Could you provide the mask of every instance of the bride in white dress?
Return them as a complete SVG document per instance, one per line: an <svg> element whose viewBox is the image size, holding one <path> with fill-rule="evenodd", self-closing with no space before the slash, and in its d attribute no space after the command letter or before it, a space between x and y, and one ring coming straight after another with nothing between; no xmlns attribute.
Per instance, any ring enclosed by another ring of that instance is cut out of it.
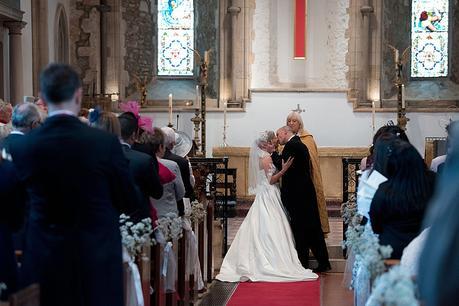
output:
<svg viewBox="0 0 459 306"><path fill-rule="evenodd" d="M240 227L225 257L219 273L216 278L221 281L233 282L246 281L265 281L270 282L315 280L319 277L309 269L305 269L300 262L296 251L290 226L281 201L280 192L278 181L291 165L292 161L290 160L283 164L282 170L278 172L273 164L270 154L274 151L275 134L271 131L266 131L256 140L251 150L249 164L249 192L256 195L255 199L246 217Z"/></svg>

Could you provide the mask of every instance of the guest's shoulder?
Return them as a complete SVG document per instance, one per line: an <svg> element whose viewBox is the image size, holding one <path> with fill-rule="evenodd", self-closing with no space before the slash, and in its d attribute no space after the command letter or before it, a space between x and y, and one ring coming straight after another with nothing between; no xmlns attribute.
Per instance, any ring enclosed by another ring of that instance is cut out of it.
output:
<svg viewBox="0 0 459 306"><path fill-rule="evenodd" d="M174 161L169 159L160 159L159 162L160 162L170 170L175 172L175 171L179 169L178 163Z"/></svg>

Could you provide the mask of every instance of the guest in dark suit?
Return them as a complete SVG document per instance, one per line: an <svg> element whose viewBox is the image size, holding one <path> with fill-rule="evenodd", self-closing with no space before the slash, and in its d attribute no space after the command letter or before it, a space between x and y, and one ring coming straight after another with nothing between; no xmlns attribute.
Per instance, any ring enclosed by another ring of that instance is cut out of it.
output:
<svg viewBox="0 0 459 306"><path fill-rule="evenodd" d="M421 232L421 225L427 205L433 195L435 174L428 170L422 158L416 149L410 144L391 135L383 134L375 144L375 158L374 169L384 175L389 180L379 185L371 203L369 214L373 231L379 235L380 244L389 245L394 249L390 258L400 259L404 248Z"/></svg>
<svg viewBox="0 0 459 306"><path fill-rule="evenodd" d="M121 240L119 229L119 212L134 213L140 206L133 194L133 187L129 178L128 162L124 156L119 141L115 136L88 126L77 118L82 102L82 91L80 77L70 66L62 64L51 64L40 74L40 88L42 99L48 104L49 116L42 126L32 131L10 147L12 157L18 173L19 181L24 184L29 199L30 209L23 263L21 275L24 285L38 282L40 286L41 304L46 306L79 305L95 306L100 305L123 306L123 282Z"/></svg>
<svg viewBox="0 0 459 306"><path fill-rule="evenodd" d="M0 158L0 244L0 283L4 283L7 287L0 295L0 300L6 300L8 294L13 293L17 287L17 265L14 252L12 234L21 225L23 205L24 203L19 188L16 172L12 162Z"/></svg>
<svg viewBox="0 0 459 306"><path fill-rule="evenodd" d="M41 122L41 119L38 107L32 103L22 103L15 106L13 110L12 117L12 130L8 136L0 142L0 148L4 148L8 153L10 144L16 141L36 127L40 126Z"/></svg>
<svg viewBox="0 0 459 306"><path fill-rule="evenodd" d="M280 144L285 145L282 152L282 158L285 162L291 157L293 157L293 165L287 170L282 179L281 194L282 201L288 211L296 248L298 252L299 259L305 268L309 267L308 257L310 248L318 262L318 266L313 272L324 272L331 269L323 232L322 230L314 186L310 174L310 162L308 149L301 141L299 137L294 135L290 127L286 126L281 128L277 131L277 136Z"/></svg>
<svg viewBox="0 0 459 306"><path fill-rule="evenodd" d="M121 142L125 156L129 161L129 168L143 200L143 204L148 213L150 210L150 202L149 197L156 199L161 198L163 191L163 187L160 182L157 167L157 161L149 155L132 149L131 147L135 142L138 129L138 121L135 115L129 112L125 112L118 117L121 128Z"/></svg>
<svg viewBox="0 0 459 306"><path fill-rule="evenodd" d="M22 103L15 106L12 113L12 130L8 136L3 141L0 145L0 147L5 149L6 153L10 151L10 146L14 143L20 140L23 136L41 125L41 118L38 107L32 103ZM26 215L28 211L26 208L26 214L23 214L21 220L22 227L17 232L13 234L14 248L16 250L23 250L25 241L25 229L27 225Z"/></svg>

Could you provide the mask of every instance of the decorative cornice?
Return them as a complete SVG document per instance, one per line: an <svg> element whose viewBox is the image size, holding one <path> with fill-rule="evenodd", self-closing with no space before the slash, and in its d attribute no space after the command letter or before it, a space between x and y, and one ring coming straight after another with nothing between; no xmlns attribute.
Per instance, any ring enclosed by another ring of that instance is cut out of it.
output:
<svg viewBox="0 0 459 306"><path fill-rule="evenodd" d="M339 157L358 158L362 158L368 155L368 147L320 147L318 149L319 157ZM212 151L213 156L216 157L230 156L235 157L248 157L250 153L250 147L214 147Z"/></svg>
<svg viewBox="0 0 459 306"><path fill-rule="evenodd" d="M11 7L4 4L5 3L0 2L0 18L6 20L17 21L21 21L23 18L23 14L26 13L16 8Z"/></svg>

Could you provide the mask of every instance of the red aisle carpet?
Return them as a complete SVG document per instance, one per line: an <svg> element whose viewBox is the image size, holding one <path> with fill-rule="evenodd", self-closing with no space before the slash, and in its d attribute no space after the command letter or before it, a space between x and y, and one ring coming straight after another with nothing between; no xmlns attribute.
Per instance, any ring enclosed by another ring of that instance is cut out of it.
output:
<svg viewBox="0 0 459 306"><path fill-rule="evenodd" d="M272 306L270 305L281 306L299 305L308 306L320 306L320 278L314 281L300 282L284 282L280 283L266 282L244 282L239 284L236 290L230 299L227 305L230 306L252 306L256 305L263 306Z"/></svg>

